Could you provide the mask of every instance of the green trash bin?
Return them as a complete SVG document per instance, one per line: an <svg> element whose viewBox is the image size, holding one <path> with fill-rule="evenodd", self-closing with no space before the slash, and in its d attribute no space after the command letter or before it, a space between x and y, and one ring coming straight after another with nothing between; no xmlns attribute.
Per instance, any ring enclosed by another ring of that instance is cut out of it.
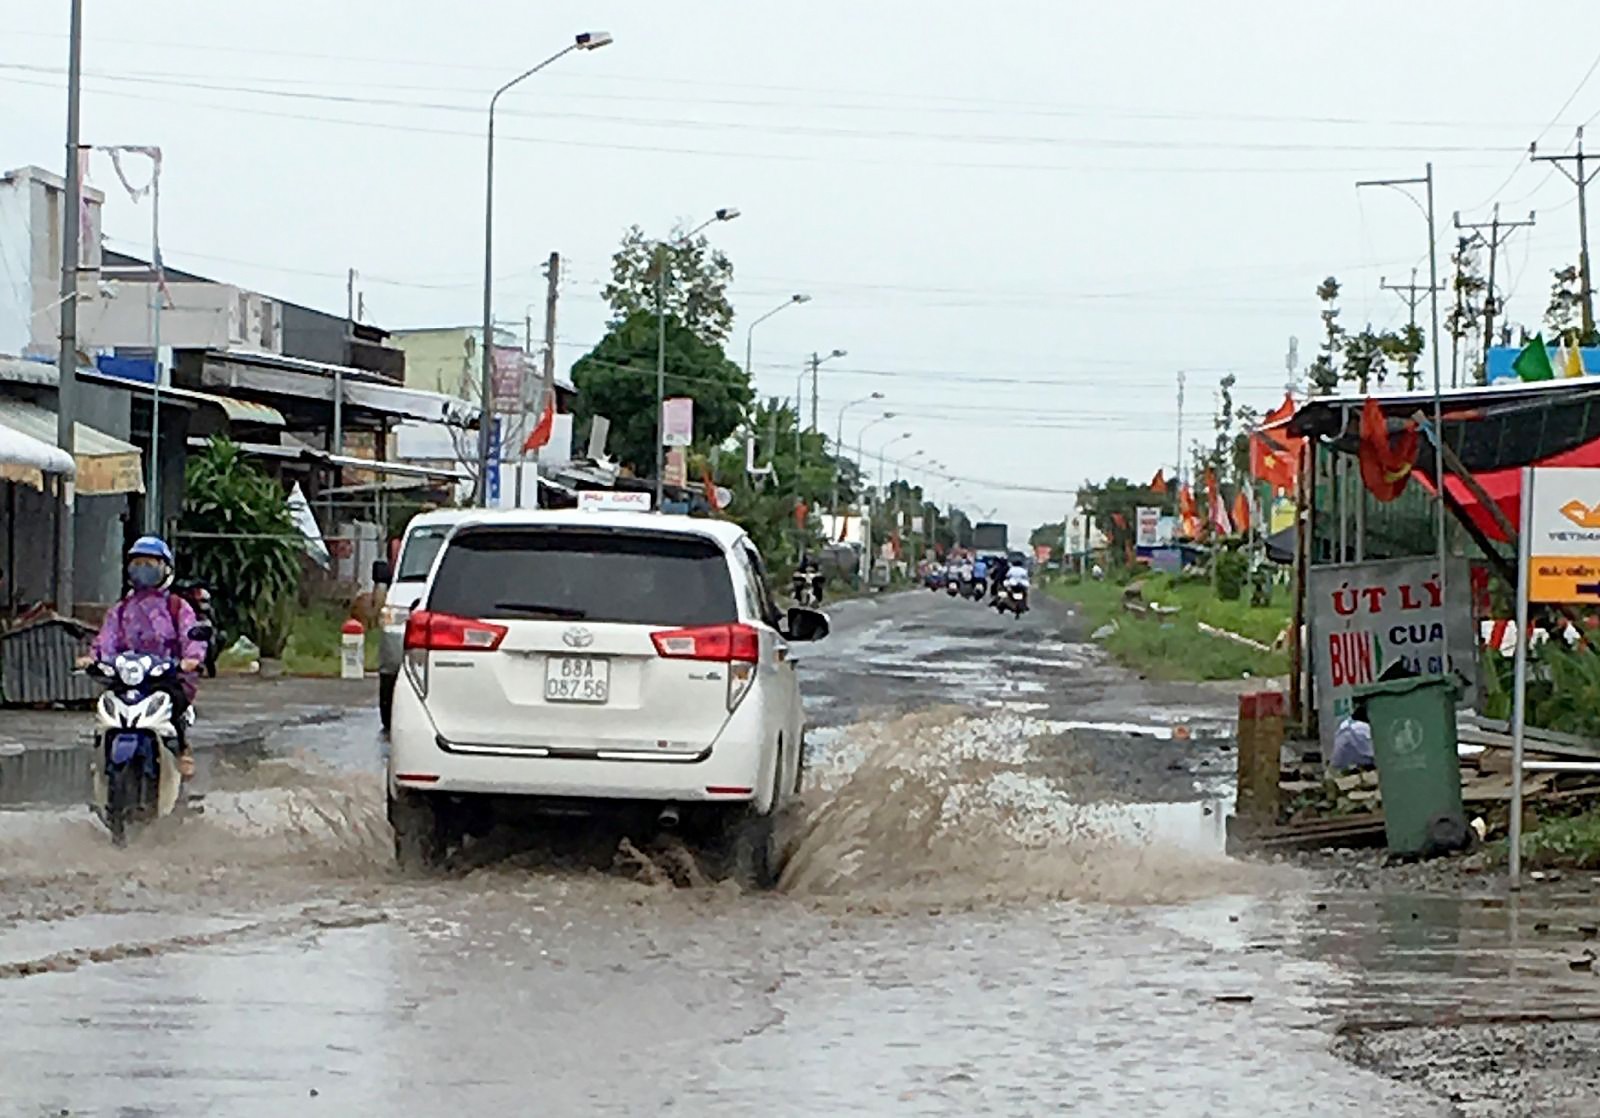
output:
<svg viewBox="0 0 1600 1118"><path fill-rule="evenodd" d="M1366 705L1382 799L1387 847L1393 853L1405 856L1432 856L1465 848L1471 837L1463 809L1456 723L1457 688L1449 676L1424 676L1378 683L1356 690L1355 700Z"/></svg>

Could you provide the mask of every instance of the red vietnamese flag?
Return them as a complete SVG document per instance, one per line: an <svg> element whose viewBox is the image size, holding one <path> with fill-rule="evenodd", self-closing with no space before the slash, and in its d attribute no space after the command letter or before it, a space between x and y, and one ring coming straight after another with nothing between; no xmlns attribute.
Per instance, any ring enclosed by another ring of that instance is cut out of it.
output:
<svg viewBox="0 0 1600 1118"><path fill-rule="evenodd" d="M1408 421L1400 431L1391 438L1382 408L1375 399L1369 397L1364 404L1360 425L1359 460L1360 474L1367 489L1381 502L1392 502L1404 491L1410 479L1420 446L1420 432L1415 421Z"/></svg>
<svg viewBox="0 0 1600 1118"><path fill-rule="evenodd" d="M1168 491L1168 484L1164 476L1164 469L1158 469L1148 487L1154 494L1165 495Z"/></svg>
<svg viewBox="0 0 1600 1118"><path fill-rule="evenodd" d="M521 453L525 455L538 450L547 444L552 436L554 421L554 398L552 393L538 421L523 444Z"/></svg>
<svg viewBox="0 0 1600 1118"><path fill-rule="evenodd" d="M1242 486L1237 492L1234 501L1232 518L1234 525L1239 532L1248 533L1251 520L1249 504L1245 491Z"/></svg>
<svg viewBox="0 0 1600 1118"><path fill-rule="evenodd" d="M1292 491L1296 485L1301 449L1305 440L1288 434L1287 421L1295 414L1296 406L1292 398L1287 395L1283 404L1266 415L1258 428L1251 432L1249 444L1250 458L1250 473L1254 478L1268 483L1275 492L1283 493Z"/></svg>
<svg viewBox="0 0 1600 1118"><path fill-rule="evenodd" d="M1179 506L1181 525L1184 536L1190 539L1196 539L1202 534L1202 528L1195 499L1190 486L1184 485L1179 487Z"/></svg>

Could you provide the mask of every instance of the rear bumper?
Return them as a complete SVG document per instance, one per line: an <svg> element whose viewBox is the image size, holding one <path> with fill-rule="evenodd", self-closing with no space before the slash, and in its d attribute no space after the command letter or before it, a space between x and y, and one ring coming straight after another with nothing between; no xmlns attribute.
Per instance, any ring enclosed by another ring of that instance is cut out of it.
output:
<svg viewBox="0 0 1600 1118"><path fill-rule="evenodd" d="M698 802L736 802L766 799L762 775L772 773L774 744L765 743L745 728L760 725L760 718L731 718L714 744L697 754L652 755L624 749L595 751L560 747L528 748L478 741L452 741L441 737L410 682L403 676L395 691L390 743L389 774L394 787L454 793L586 799Z"/></svg>

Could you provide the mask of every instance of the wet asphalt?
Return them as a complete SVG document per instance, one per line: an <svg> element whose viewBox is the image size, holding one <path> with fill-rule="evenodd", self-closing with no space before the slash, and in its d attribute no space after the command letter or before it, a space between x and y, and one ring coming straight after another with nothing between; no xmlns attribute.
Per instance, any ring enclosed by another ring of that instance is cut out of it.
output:
<svg viewBox="0 0 1600 1118"><path fill-rule="evenodd" d="M800 653L809 720L809 786L794 859L778 894L752 895L678 871L670 846L612 868L573 868L504 836L440 876L407 879L390 867L382 806L382 739L370 709L206 755L205 812L126 851L114 851L82 809L61 804L0 813L0 1115L754 1114L1419 1115L1595 1112L1592 1098L1551 1094L1540 1109L1476 1109L1457 1081L1432 1082L1350 1048L1355 1038L1507 1009L1600 1009L1600 978L1571 969L1573 908L1481 898L1330 894L1299 870L1232 863L1220 853L1232 771L1229 692L1143 683L1105 661L1066 607L1045 601L1020 621L941 595L911 593L838 605L833 637Z"/></svg>

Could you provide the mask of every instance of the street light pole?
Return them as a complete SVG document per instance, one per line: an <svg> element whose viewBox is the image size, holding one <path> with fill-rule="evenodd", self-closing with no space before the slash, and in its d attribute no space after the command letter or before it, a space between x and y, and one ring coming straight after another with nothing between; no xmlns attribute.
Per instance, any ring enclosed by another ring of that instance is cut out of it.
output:
<svg viewBox="0 0 1600 1118"><path fill-rule="evenodd" d="M65 184L66 196L62 210L63 248L60 282L60 324L58 357L57 446L75 461L75 410L77 359L77 315L82 181L79 162L82 31L82 0L72 0L70 16ZM57 481L56 527L55 606L58 613L71 617L74 607L75 524L75 481L72 475L64 474Z"/></svg>
<svg viewBox="0 0 1600 1118"><path fill-rule="evenodd" d="M740 211L733 207L724 207L717 210L713 216L683 235L670 241L661 241L656 244L656 260L655 311L658 325L656 375L656 418L654 512L661 513L664 500L664 470L665 466L664 423L666 331L665 303L667 262L669 252L696 236L713 223L731 221L739 216Z"/></svg>
<svg viewBox="0 0 1600 1118"><path fill-rule="evenodd" d="M797 461L797 470L802 451L803 391L806 372L810 370L812 377L812 414L811 431L818 431L817 412L817 370L823 362L846 356L848 351L836 349L824 357L814 351L803 365L797 378L797 386L794 398L795 422L795 445Z"/></svg>
<svg viewBox="0 0 1600 1118"><path fill-rule="evenodd" d="M745 368L747 380L753 379L753 334L756 326L789 307L809 302L812 297L806 294L797 293L783 303L754 319L747 329L746 363Z"/></svg>
<svg viewBox="0 0 1600 1118"><path fill-rule="evenodd" d="M843 454L842 431L844 415L851 408L860 404L884 398L882 391L875 391L869 395L843 405L839 410L834 447L833 486L830 504L830 512L836 523L838 519L839 485L839 463Z"/></svg>
<svg viewBox="0 0 1600 1118"><path fill-rule="evenodd" d="M478 473L475 489L475 505L487 507L489 492L489 470L493 423L492 413L493 357L493 269L495 112L499 98L513 87L575 50L594 51L612 42L612 36L606 32L586 32L576 36L573 43L499 87L491 97L488 114L485 189L485 222L481 368Z"/></svg>
<svg viewBox="0 0 1600 1118"><path fill-rule="evenodd" d="M1433 436L1436 473L1436 546L1438 555L1440 594L1443 601L1447 585L1447 549L1445 495L1445 469L1442 424L1442 388L1438 294L1438 273L1435 228L1434 185L1433 163L1425 164L1425 176L1399 179L1360 181L1356 187L1380 186L1398 188L1408 185L1421 185L1425 187L1426 206L1425 210L1410 194L1400 191L1423 211L1426 221L1429 246L1431 335L1433 390Z"/></svg>

